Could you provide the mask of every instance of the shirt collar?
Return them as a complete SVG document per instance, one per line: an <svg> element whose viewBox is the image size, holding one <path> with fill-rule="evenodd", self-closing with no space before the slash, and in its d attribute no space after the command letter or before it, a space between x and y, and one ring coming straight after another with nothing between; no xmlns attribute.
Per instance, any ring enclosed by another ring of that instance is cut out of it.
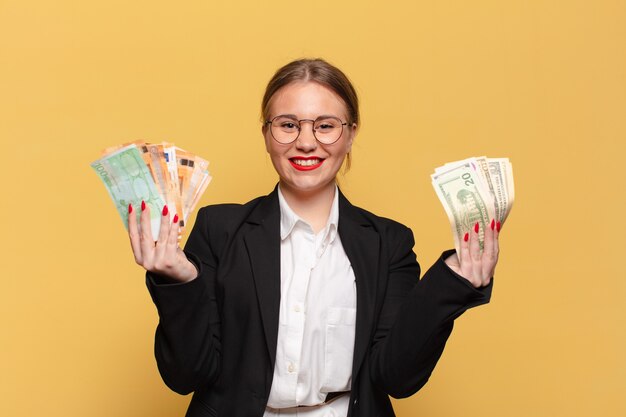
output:
<svg viewBox="0 0 626 417"><path fill-rule="evenodd" d="M306 225L310 228L310 225L296 214L288 205L280 189L280 184L278 187L278 194L281 218L280 225L280 230L281 240L286 239L291 233L296 224L300 222ZM335 184L335 192L330 214L326 225L322 232L325 235L323 239L324 240L328 239L328 244L335 240L337 233L339 214L338 188Z"/></svg>

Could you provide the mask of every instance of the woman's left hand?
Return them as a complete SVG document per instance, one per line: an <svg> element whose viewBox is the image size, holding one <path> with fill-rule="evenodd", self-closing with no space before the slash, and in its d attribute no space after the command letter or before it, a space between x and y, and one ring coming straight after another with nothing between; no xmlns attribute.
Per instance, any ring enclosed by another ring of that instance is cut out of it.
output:
<svg viewBox="0 0 626 417"><path fill-rule="evenodd" d="M460 243L460 255L454 254L445 259L446 264L456 273L471 282L473 286L477 288L489 285L490 281L493 276L498 259L499 249L498 239L501 226L500 222L493 220L484 232L484 248L481 254L479 243L479 222L474 226L473 230L466 233L463 239Z"/></svg>

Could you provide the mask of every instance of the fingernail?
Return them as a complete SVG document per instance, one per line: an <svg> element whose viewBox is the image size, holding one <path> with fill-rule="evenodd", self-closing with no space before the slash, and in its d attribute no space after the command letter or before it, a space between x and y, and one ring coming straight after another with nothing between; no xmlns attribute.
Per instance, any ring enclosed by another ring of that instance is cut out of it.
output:
<svg viewBox="0 0 626 417"><path fill-rule="evenodd" d="M175 224L178 223L178 219L179 219L177 214L176 213L173 219L173 223Z"/></svg>
<svg viewBox="0 0 626 417"><path fill-rule="evenodd" d="M133 211L133 209L132 204L129 204L128 208L128 212L130 215Z"/></svg>
<svg viewBox="0 0 626 417"><path fill-rule="evenodd" d="M479 223L477 222L474 227L474 230L477 234L479 231Z"/></svg>
<svg viewBox="0 0 626 417"><path fill-rule="evenodd" d="M144 211L145 211L146 206L145 201L142 200L141 206L141 210Z"/></svg>
<svg viewBox="0 0 626 417"><path fill-rule="evenodd" d="M464 241L467 242L469 238L469 233L465 233L464 237Z"/></svg>
<svg viewBox="0 0 626 417"><path fill-rule="evenodd" d="M501 229L501 223L499 220L496 224L496 229L499 233Z"/></svg>
<svg viewBox="0 0 626 417"><path fill-rule="evenodd" d="M163 216L166 216L168 213L168 208L166 204L163 208L162 213Z"/></svg>
<svg viewBox="0 0 626 417"><path fill-rule="evenodd" d="M490 224L491 230L494 230L495 226L495 219L492 219L491 226Z"/></svg>

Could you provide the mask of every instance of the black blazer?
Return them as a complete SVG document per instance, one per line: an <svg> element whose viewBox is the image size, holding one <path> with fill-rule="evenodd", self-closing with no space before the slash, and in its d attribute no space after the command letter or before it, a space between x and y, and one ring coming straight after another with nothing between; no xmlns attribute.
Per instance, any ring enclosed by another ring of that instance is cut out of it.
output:
<svg viewBox="0 0 626 417"><path fill-rule="evenodd" d="M201 208L184 251L200 272L199 277L189 283L169 284L160 277L147 273L147 285L160 317L155 338L155 355L162 378L171 389L181 394L194 393L186 416L261 417L264 413L272 382L277 342L280 293L280 211L276 188L272 193L241 205L229 203ZM479 290L449 269L442 260L452 251L445 252L418 283L420 269L413 251L414 239L410 229L394 221L376 216L353 205L340 192L338 232L356 277L357 311L349 417L395 416L388 395L398 398L411 396L426 383L440 356L453 326L453 320L468 308L489 302L492 284Z"/></svg>

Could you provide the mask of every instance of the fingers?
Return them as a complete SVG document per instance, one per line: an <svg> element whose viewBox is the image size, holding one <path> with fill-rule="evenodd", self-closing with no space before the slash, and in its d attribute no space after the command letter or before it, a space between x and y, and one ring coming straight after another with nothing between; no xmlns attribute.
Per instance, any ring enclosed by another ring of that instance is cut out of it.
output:
<svg viewBox="0 0 626 417"><path fill-rule="evenodd" d="M159 234L157 241L153 239L151 223L150 207L142 200L139 224L141 228L138 228L136 216L133 206L129 204L128 230L135 261L147 270L153 272L165 275L179 281L187 281L193 279L197 274L197 269L186 257L178 245L178 241L180 230L179 217L176 213L170 224L170 213L166 204L161 212L161 218Z"/></svg>
<svg viewBox="0 0 626 417"><path fill-rule="evenodd" d="M150 207L142 200L141 207L140 224L141 228L140 235L140 243L142 255L142 261L141 265L149 271L152 267L154 256L154 250L155 244L152 235L150 217Z"/></svg>
<svg viewBox="0 0 626 417"><path fill-rule="evenodd" d="M168 250L172 251L176 251L178 248L178 240L180 228L179 223L179 217L177 213L173 218L171 227L170 228L167 242Z"/></svg>
<svg viewBox="0 0 626 417"><path fill-rule="evenodd" d="M141 249L139 232L137 226L137 221L135 212L132 204L129 204L128 209L128 229L129 237L135 261L138 265L142 263L142 253Z"/></svg>
<svg viewBox="0 0 626 417"><path fill-rule="evenodd" d="M499 255L499 236L501 227L501 223L498 221L495 226L493 233L493 251L492 249L493 257L493 265L492 269L491 276L493 276L495 272L495 267L498 261Z"/></svg>
<svg viewBox="0 0 626 417"><path fill-rule="evenodd" d="M170 224L169 208L165 205L162 214L159 239L156 244L156 258L158 263L157 267L164 269L168 269L171 268L173 263L176 258L178 249L179 217L176 213Z"/></svg>
<svg viewBox="0 0 626 417"><path fill-rule="evenodd" d="M492 277L493 277L499 254L499 234L501 227L501 223L493 220L487 226L483 232L484 238L482 251L480 248L480 223L475 223L471 231L465 233L464 237L460 243L460 251L459 258L461 275L472 283L476 287L485 286L489 284Z"/></svg>
<svg viewBox="0 0 626 417"><path fill-rule="evenodd" d="M494 245L493 249L495 256L495 261L497 264L497 262L499 255L499 237L501 226L500 222L497 222L496 225L494 233Z"/></svg>
<svg viewBox="0 0 626 417"><path fill-rule="evenodd" d="M480 226L479 222L476 222L470 234L470 256L473 262L476 263L480 261L481 256L480 245L479 234L480 230Z"/></svg>
<svg viewBox="0 0 626 417"><path fill-rule="evenodd" d="M482 285L482 265L479 232L480 234L480 226L479 222L476 222L470 234L470 252L471 264L472 278L470 281L476 286Z"/></svg>
<svg viewBox="0 0 626 417"><path fill-rule="evenodd" d="M483 252L480 248L480 223L478 222L474 224L471 230L466 233L465 234L460 246L461 252L460 260L461 266L461 275L472 283L476 288L486 284L483 269ZM485 230L485 235L488 233Z"/></svg>
<svg viewBox="0 0 626 417"><path fill-rule="evenodd" d="M460 249L461 253L459 255L460 267L462 276L467 277L471 276L472 268L471 269L472 263L470 255L470 243L469 241L470 237L469 233L465 233L464 237L460 243Z"/></svg>
<svg viewBox="0 0 626 417"><path fill-rule="evenodd" d="M161 214L162 214L160 227L159 234L157 241L159 243L163 242L163 243L167 241L167 239L169 232L169 210L167 205L164 205Z"/></svg>
<svg viewBox="0 0 626 417"><path fill-rule="evenodd" d="M157 241L154 243L155 253L155 260L158 264L158 260L162 260L164 256L167 248L166 242L167 243L170 228L169 221L169 210L167 205L164 205L161 214L161 218L159 234Z"/></svg>
<svg viewBox="0 0 626 417"><path fill-rule="evenodd" d="M155 244L155 256L153 266L155 270L167 275L176 276L178 267L179 259L178 235L179 231L179 217L176 213L170 223L169 206L165 205L162 211L159 238Z"/></svg>
<svg viewBox="0 0 626 417"><path fill-rule="evenodd" d="M497 255L495 251L495 229L496 223L494 218L484 232L484 248L482 258L483 263L482 270L482 278L484 285L488 284L489 280L493 275L494 270L497 259Z"/></svg>

